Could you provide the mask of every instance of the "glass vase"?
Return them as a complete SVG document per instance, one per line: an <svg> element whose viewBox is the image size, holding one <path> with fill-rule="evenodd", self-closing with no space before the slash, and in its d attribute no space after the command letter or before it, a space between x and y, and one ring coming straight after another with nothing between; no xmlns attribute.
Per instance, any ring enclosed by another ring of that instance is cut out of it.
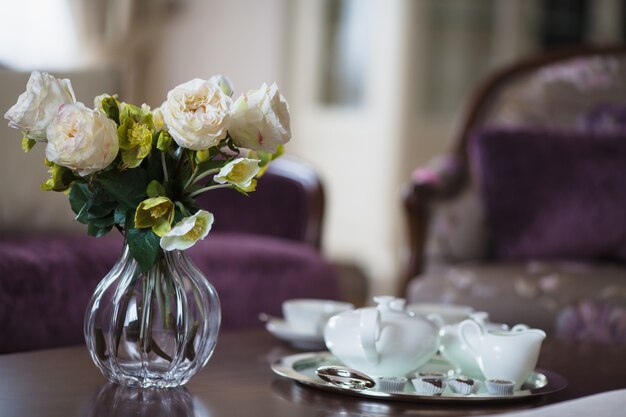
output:
<svg viewBox="0 0 626 417"><path fill-rule="evenodd" d="M122 256L97 287L87 308L84 326L84 331L87 347L94 362L108 380L128 386L153 387L174 387L184 384L207 363L215 348L221 319L221 313L219 299L214 288L183 251L164 252L163 257L148 271L142 272L125 244Z"/></svg>

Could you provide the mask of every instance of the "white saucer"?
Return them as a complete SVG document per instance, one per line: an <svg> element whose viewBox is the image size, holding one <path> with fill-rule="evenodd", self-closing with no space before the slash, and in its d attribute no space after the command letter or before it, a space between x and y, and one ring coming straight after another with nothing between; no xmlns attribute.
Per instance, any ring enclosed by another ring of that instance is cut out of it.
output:
<svg viewBox="0 0 626 417"><path fill-rule="evenodd" d="M300 349L326 349L323 334L319 333L306 333L293 328L285 320L279 319L271 319L266 322L265 327L272 335L281 340L288 342L293 346Z"/></svg>

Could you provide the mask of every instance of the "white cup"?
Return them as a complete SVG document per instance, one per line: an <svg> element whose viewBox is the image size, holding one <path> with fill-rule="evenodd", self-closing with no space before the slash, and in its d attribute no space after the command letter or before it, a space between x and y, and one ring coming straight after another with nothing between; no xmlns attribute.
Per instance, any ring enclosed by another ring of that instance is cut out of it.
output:
<svg viewBox="0 0 626 417"><path fill-rule="evenodd" d="M325 325L330 318L335 315L344 311L353 309L355 307L351 303L330 300L312 299L293 299L283 302L282 307L283 315L286 321L292 329L300 333L313 334L322 334Z"/></svg>

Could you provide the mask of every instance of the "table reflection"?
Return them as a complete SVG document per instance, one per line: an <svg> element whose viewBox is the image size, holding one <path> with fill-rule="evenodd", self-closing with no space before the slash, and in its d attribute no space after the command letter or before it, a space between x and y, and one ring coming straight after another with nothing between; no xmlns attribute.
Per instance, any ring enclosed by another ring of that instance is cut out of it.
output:
<svg viewBox="0 0 626 417"><path fill-rule="evenodd" d="M120 416L147 417L161 416L180 417L210 417L210 413L207 408L184 387L163 389L149 388L133 388L111 383L107 383L99 388L90 402L84 415L90 417Z"/></svg>

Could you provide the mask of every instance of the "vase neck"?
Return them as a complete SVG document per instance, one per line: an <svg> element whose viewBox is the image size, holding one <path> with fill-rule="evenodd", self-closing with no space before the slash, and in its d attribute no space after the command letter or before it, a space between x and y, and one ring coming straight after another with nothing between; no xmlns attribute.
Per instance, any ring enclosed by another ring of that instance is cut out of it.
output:
<svg viewBox="0 0 626 417"><path fill-rule="evenodd" d="M175 260L187 260L187 256L186 251L176 250L171 251L163 251L161 255L155 264L155 266L164 261L170 263ZM131 254L129 245L125 241L123 248L122 253L120 257L119 262L136 262L136 261Z"/></svg>

